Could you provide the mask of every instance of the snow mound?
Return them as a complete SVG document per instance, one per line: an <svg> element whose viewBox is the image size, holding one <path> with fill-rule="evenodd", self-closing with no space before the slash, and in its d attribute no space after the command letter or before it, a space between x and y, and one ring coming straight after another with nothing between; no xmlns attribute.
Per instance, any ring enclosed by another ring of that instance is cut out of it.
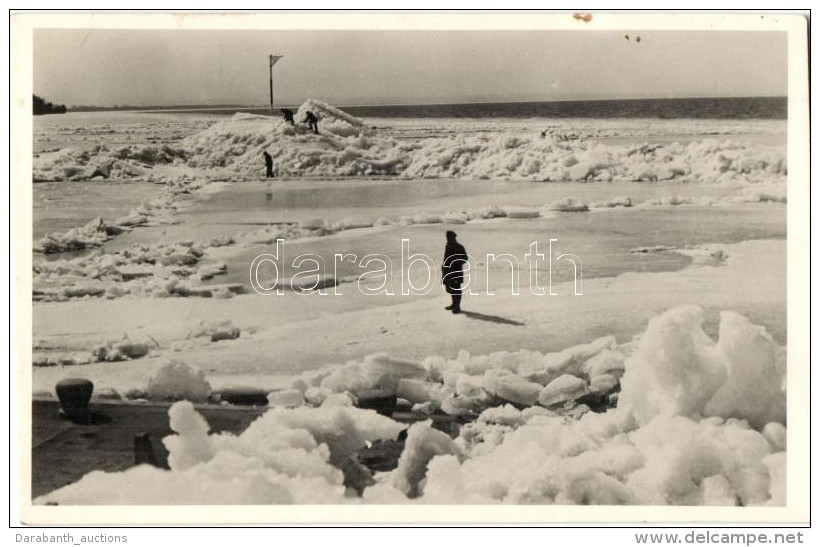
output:
<svg viewBox="0 0 820 547"><path fill-rule="evenodd" d="M745 318L733 312L722 312L718 342L713 341L702 330L702 310L694 306L680 306L651 320L635 353L627 360L619 406L629 407L641 423L647 423L657 416L715 416L743 419L759 429L769 422L785 423L786 397L784 386L785 370L785 350L777 345L763 327L753 325Z"/></svg>
<svg viewBox="0 0 820 547"><path fill-rule="evenodd" d="M409 427L404 449L399 459L398 466L395 471L390 475L395 487L409 497L414 497L418 494L420 482L424 479L427 469L428 463L436 456L452 454L459 455L461 451L454 441L446 434L432 428L428 422L419 422Z"/></svg>
<svg viewBox="0 0 820 547"><path fill-rule="evenodd" d="M384 174L396 174L395 166L402 161L390 150L393 140L371 138L371 133L362 121L337 108L317 100L310 99L303 104L295 115L296 125L292 126L278 118L238 114L229 120L218 123L182 141L181 146L186 150L187 166L201 169L224 168L234 172L246 174L258 173L261 177L264 172L263 151L269 151L279 173L285 175L308 175L341 176ZM304 125L305 115L309 110L320 119L319 134L314 134Z"/></svg>
<svg viewBox="0 0 820 547"><path fill-rule="evenodd" d="M222 321L204 321L194 330L189 333L188 338L209 338L211 342L216 342L224 340L231 340L239 338L241 334L241 329L234 326L230 320L224 320Z"/></svg>
<svg viewBox="0 0 820 547"><path fill-rule="evenodd" d="M173 359L169 361L159 369L155 375L148 380L146 392L150 400L161 401L170 401L187 400L197 402L206 401L212 388L205 378L204 372L192 367L181 361Z"/></svg>

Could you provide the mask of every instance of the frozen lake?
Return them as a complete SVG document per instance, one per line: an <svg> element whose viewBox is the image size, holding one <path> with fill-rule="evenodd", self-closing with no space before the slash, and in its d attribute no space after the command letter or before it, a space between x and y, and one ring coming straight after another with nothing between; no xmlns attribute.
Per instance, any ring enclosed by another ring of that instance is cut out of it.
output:
<svg viewBox="0 0 820 547"><path fill-rule="evenodd" d="M723 206L707 207L677 206L622 209L601 209L578 213L557 213L551 218L472 222L464 226L440 224L385 227L381 229L350 230L333 237L286 242L287 254L292 257L308 252L323 256L329 275L340 277L360 274L365 270L347 263L334 264L335 253L356 255L385 254L399 264L401 257L401 239L410 239L412 252L423 253L439 261L443 246L444 230L455 229L475 256L510 253L522 257L533 241L546 253L550 239L558 239L562 251L579 255L584 262L584 277L608 277L628 271L656 271L676 269L689 264L690 258L676 253L629 253L633 248L663 246L673 248L712 243L732 243L747 239L785 238L785 207L774 205L740 207ZM539 206L572 197L589 204L625 195L638 202L671 196L720 198L734 193L737 188L686 183L542 183L497 181L431 180L309 181L234 182L218 193L199 197L181 196L185 206L176 225L140 228L109 241L104 248L111 252L138 243L230 236L273 224L319 218L330 222L353 218L372 220L382 217L397 223L405 215L475 209L489 205ZM159 187L148 183L71 182L71 192L65 192L65 183L35 184L35 236L80 225L99 215L108 220L126 214L132 205L155 194ZM257 255L271 251L271 245L247 245L221 253L229 268L222 281L247 283L250 264ZM555 272L555 280L565 280L572 273L566 269ZM295 272L287 263L285 277ZM494 270L505 268L503 263L491 265Z"/></svg>

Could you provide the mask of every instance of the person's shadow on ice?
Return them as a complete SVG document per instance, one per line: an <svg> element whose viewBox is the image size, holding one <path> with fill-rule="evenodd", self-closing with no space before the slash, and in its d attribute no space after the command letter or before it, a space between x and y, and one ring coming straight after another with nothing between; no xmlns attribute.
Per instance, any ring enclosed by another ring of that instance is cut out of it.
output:
<svg viewBox="0 0 820 547"><path fill-rule="evenodd" d="M525 326L525 323L509 319L499 316L490 315L469 311L463 311L460 313L471 319L481 320L494 323L517 326Z"/></svg>

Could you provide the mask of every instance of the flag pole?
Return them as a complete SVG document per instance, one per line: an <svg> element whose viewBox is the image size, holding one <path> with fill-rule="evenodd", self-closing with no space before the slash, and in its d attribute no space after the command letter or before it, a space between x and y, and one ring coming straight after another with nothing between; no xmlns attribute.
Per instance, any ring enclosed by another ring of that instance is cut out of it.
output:
<svg viewBox="0 0 820 547"><path fill-rule="evenodd" d="M272 70L274 65L278 60L282 58L282 55L269 55L269 80L270 102L270 113L273 117L273 83Z"/></svg>

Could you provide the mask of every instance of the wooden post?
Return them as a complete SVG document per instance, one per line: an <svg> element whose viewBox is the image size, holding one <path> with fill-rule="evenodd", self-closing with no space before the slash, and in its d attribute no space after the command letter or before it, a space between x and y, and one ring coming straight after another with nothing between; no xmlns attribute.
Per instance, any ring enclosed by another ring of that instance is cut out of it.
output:
<svg viewBox="0 0 820 547"><path fill-rule="evenodd" d="M269 55L269 77L270 99L270 114L273 118L273 87L272 70L274 62L273 55Z"/></svg>
<svg viewBox="0 0 820 547"><path fill-rule="evenodd" d="M140 433L134 436L134 465L148 464L158 468L158 465L156 457L150 437L148 433Z"/></svg>

